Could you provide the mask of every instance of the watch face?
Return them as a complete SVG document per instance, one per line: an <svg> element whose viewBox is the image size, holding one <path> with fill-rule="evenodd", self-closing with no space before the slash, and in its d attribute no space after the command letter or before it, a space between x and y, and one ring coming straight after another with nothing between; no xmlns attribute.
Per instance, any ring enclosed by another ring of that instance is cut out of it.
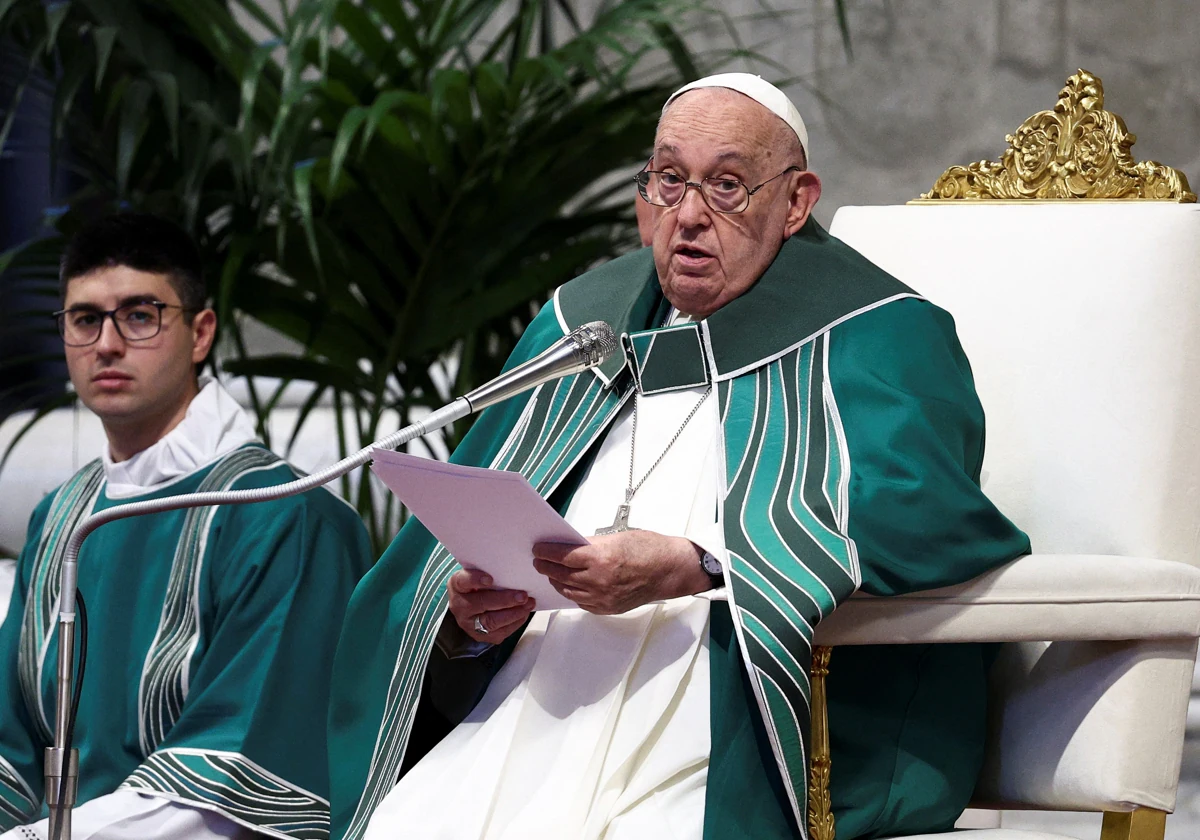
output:
<svg viewBox="0 0 1200 840"><path fill-rule="evenodd" d="M705 572L711 575L719 576L723 574L723 567L719 560L713 555L707 551L702 555L701 564Z"/></svg>

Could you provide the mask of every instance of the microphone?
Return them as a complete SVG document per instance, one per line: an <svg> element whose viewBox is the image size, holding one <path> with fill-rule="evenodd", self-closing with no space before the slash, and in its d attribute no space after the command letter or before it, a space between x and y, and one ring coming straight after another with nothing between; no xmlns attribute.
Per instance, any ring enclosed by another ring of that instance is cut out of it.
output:
<svg viewBox="0 0 1200 840"><path fill-rule="evenodd" d="M89 516L73 531L65 550L61 573L58 632L59 644L54 746L45 749L45 776L51 837L71 837L71 810L77 794L77 752L69 745L74 716L71 707L74 657L75 605L79 551L85 538L101 525L124 518L186 508L271 501L302 493L327 483L369 462L376 449L393 449L448 424L549 381L588 370L603 363L617 351L618 343L612 327L603 321L595 321L580 326L536 356L427 415L424 419L373 443L324 470L275 487L196 493L115 506Z"/></svg>
<svg viewBox="0 0 1200 840"><path fill-rule="evenodd" d="M617 351L617 339L611 327L603 321L595 321L580 326L533 359L519 365L470 392L463 397L470 405L472 411L478 411L548 381L583 371L600 364Z"/></svg>

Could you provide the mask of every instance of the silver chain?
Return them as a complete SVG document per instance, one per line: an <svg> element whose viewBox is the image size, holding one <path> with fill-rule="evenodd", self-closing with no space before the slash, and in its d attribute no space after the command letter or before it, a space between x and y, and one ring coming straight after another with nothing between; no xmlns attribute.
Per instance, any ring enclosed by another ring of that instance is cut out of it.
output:
<svg viewBox="0 0 1200 840"><path fill-rule="evenodd" d="M630 502L633 496L663 459L667 453L679 438L688 424L712 391L711 382L707 389L691 410L662 452L638 482L634 485L634 467L638 410L641 393L635 392L631 437L631 448L629 468L629 476L626 494L626 503Z"/></svg>

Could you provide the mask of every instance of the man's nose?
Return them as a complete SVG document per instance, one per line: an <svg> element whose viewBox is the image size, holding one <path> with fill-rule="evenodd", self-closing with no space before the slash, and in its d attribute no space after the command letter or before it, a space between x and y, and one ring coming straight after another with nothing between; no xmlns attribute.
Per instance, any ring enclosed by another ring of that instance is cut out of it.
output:
<svg viewBox="0 0 1200 840"><path fill-rule="evenodd" d="M683 199L679 206L679 212L678 221L680 225L687 227L704 226L711 223L711 210L705 201L700 189L695 187L688 187L685 192Z"/></svg>
<svg viewBox="0 0 1200 840"><path fill-rule="evenodd" d="M114 318L104 318L101 324L100 334L96 344L96 352L102 356L123 356L126 349L126 342L117 329Z"/></svg>

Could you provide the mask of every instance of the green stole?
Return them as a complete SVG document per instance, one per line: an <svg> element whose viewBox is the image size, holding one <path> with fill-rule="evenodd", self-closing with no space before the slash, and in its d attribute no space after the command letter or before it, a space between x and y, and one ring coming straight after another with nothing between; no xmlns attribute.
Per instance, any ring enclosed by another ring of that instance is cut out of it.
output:
<svg viewBox="0 0 1200 840"><path fill-rule="evenodd" d="M849 464L844 432L826 380L829 329L894 300L919 296L824 231L812 218L786 243L755 287L700 323L704 365L718 392L725 471L719 491L720 517L729 556L729 607L738 649L797 824L805 831L811 642L814 626L857 588L861 579L854 543L847 535ZM331 709L331 737L333 836L359 840L377 806L396 783L410 736L428 656L446 608L445 584L458 564L416 521L409 523L353 595L340 643L333 684L340 686ZM624 355L616 354L595 370L544 384L527 396L487 410L451 460L521 472L544 497L550 497L590 452L635 387ZM666 307L648 248L603 265L560 288L530 327L509 363L521 362L582 323L604 319L619 334L637 333L660 323Z"/></svg>
<svg viewBox="0 0 1200 840"><path fill-rule="evenodd" d="M80 751L80 803L121 787L217 811L265 836L327 840L329 823L323 741L304 734L321 729L327 709L328 676L341 609L369 560L367 537L354 510L325 490L265 505L196 508L110 523L93 534L80 551L80 589L92 601L89 661L74 740ZM45 814L40 751L52 738L56 675L59 580L68 536L89 513L121 503L106 497L100 460L86 466L39 506L19 568L21 575L0 640L0 651L16 665L8 679L0 677L0 694L11 717L0 722L0 829L27 823ZM261 445L248 444L158 490L137 497L267 486L295 478L291 467Z"/></svg>

